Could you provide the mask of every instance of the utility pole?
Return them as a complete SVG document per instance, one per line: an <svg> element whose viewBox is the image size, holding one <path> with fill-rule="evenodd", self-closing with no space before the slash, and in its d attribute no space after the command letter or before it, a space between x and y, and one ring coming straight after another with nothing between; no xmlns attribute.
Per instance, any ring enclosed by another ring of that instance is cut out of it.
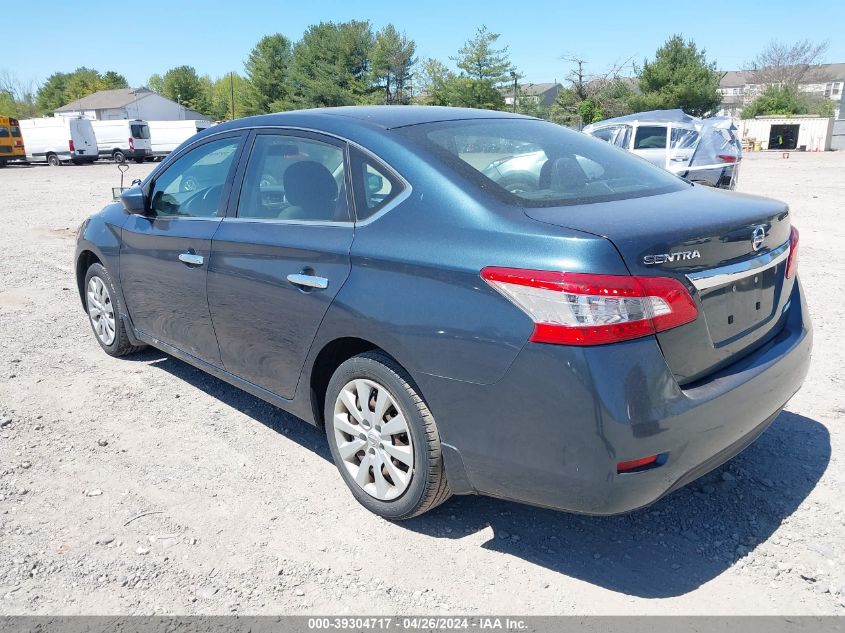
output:
<svg viewBox="0 0 845 633"><path fill-rule="evenodd" d="M517 82L518 76L514 70L510 71L511 77L513 81L513 112L516 113L517 111L517 90L518 86Z"/></svg>
<svg viewBox="0 0 845 633"><path fill-rule="evenodd" d="M231 106L232 120L236 119L235 118L235 110L234 87L234 75L233 70L230 74L230 84Z"/></svg>

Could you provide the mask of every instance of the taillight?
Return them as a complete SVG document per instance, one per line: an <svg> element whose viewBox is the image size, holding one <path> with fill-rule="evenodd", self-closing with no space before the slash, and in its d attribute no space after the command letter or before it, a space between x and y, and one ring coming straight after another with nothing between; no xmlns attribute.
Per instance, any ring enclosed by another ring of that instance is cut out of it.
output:
<svg viewBox="0 0 845 633"><path fill-rule="evenodd" d="M74 142L71 138L68 142L69 150L70 152L74 152L75 150Z"/></svg>
<svg viewBox="0 0 845 633"><path fill-rule="evenodd" d="M720 161L727 163L736 163L738 160L738 156L731 154L718 154L717 157Z"/></svg>
<svg viewBox="0 0 845 633"><path fill-rule="evenodd" d="M790 231L789 243L790 251L788 256L785 276L788 278L792 278L796 273L798 260L799 238L799 232L793 225Z"/></svg>
<svg viewBox="0 0 845 633"><path fill-rule="evenodd" d="M604 344L647 336L691 322L697 318L698 310L691 296L683 284L673 278L588 274L491 267L486 267L481 272L482 278L529 316L535 324L530 340L534 342L583 346Z"/></svg>
<svg viewBox="0 0 845 633"><path fill-rule="evenodd" d="M134 139L131 137L130 136L128 140L129 148L130 150L134 151Z"/></svg>

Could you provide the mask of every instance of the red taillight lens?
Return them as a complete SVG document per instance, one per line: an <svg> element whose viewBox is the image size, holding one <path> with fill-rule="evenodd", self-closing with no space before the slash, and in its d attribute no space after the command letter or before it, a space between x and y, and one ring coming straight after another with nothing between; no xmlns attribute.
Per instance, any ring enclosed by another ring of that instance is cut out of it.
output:
<svg viewBox="0 0 845 633"><path fill-rule="evenodd" d="M617 465L617 474L621 474L626 472L630 472L638 470L656 463L658 459L658 454L646 457L628 461L619 462Z"/></svg>
<svg viewBox="0 0 845 633"><path fill-rule="evenodd" d="M128 141L129 149L134 151L134 139L131 137L129 137Z"/></svg>
<svg viewBox="0 0 845 633"><path fill-rule="evenodd" d="M789 241L790 245L790 252L787 261L786 272L785 274L786 278L791 278L796 274L798 261L799 237L799 232L793 225L791 228Z"/></svg>
<svg viewBox="0 0 845 633"><path fill-rule="evenodd" d="M74 142L71 138L68 142L69 150L70 152L74 152L75 150Z"/></svg>
<svg viewBox="0 0 845 633"><path fill-rule="evenodd" d="M727 163L735 163L738 161L738 157L736 155L728 154L718 154L717 157L720 161Z"/></svg>
<svg viewBox="0 0 845 633"><path fill-rule="evenodd" d="M584 274L492 267L481 270L482 278L528 315L536 324L530 340L534 342L585 346L605 344L647 336L691 322L697 318L697 308L690 294L680 282L671 278Z"/></svg>

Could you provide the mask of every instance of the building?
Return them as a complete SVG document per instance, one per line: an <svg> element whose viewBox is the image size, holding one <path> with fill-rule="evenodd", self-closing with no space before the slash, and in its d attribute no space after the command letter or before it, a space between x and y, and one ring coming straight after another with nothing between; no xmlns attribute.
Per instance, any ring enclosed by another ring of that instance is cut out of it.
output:
<svg viewBox="0 0 845 633"><path fill-rule="evenodd" d="M818 151L827 151L832 149L834 119L810 115L775 116L773 115L741 120L738 125L741 138L760 144L761 149L786 151L791 150Z"/></svg>
<svg viewBox="0 0 845 633"><path fill-rule="evenodd" d="M93 120L136 119L147 120L202 120L208 117L143 87L135 89L116 89L99 91L76 100L53 111L55 116L73 117L80 116Z"/></svg>
<svg viewBox="0 0 845 633"><path fill-rule="evenodd" d="M517 92L517 106L521 103L525 104L530 103L541 106L551 106L554 102L559 92L562 88L562 85L558 83L529 83L520 85ZM504 92L505 103L512 106L514 103L514 96L513 87L508 91Z"/></svg>
<svg viewBox="0 0 845 633"><path fill-rule="evenodd" d="M719 92L722 96L722 104L718 115L738 117L743 107L752 101L764 90L765 85L755 82L753 71L728 71L723 76L720 82ZM845 113L841 106L843 89L845 89L845 62L835 64L822 64L809 68L803 81L799 86L799 90L805 93L831 99L834 103L834 110L845 118Z"/></svg>

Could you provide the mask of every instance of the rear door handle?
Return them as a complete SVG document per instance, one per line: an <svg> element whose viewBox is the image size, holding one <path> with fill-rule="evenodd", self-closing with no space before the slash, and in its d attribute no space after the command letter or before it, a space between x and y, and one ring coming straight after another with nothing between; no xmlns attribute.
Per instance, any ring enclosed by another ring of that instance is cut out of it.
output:
<svg viewBox="0 0 845 633"><path fill-rule="evenodd" d="M328 286L328 279L314 275L309 275L299 273L301 274L291 274L287 275L287 280L295 285L318 289L326 289Z"/></svg>
<svg viewBox="0 0 845 633"><path fill-rule="evenodd" d="M203 256L188 252L179 254L178 259L184 263L190 266L199 266L203 265L204 261Z"/></svg>

